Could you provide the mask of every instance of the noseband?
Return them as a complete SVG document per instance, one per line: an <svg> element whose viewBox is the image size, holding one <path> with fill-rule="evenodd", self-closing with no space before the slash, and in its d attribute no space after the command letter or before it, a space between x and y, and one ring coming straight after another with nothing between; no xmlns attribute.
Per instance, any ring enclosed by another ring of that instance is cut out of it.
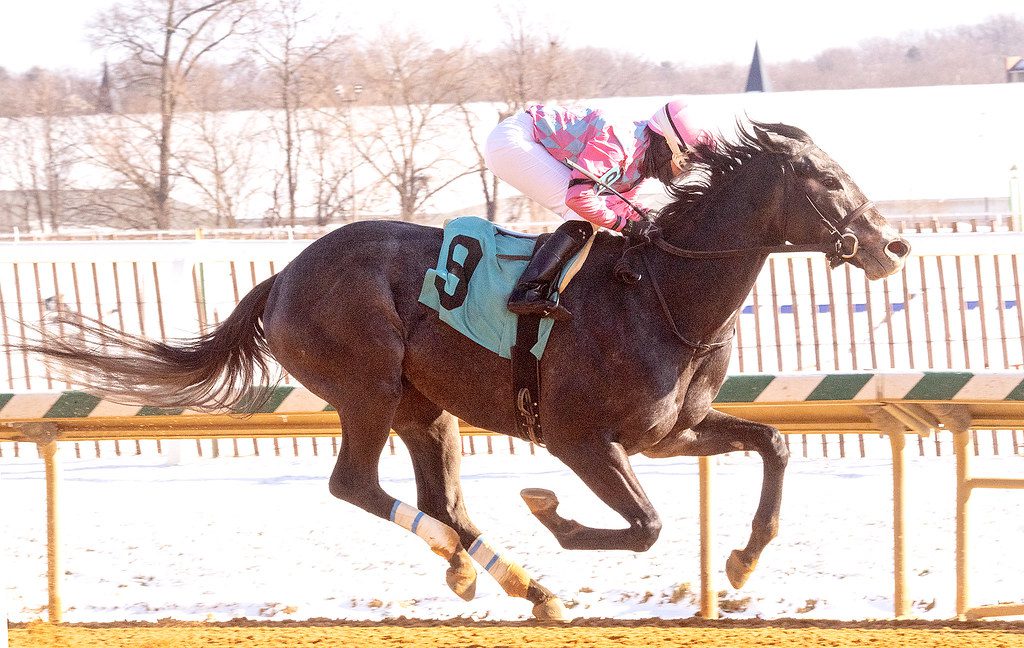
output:
<svg viewBox="0 0 1024 648"><path fill-rule="evenodd" d="M859 247L859 239L849 228L850 223L870 209L874 207L873 201L868 200L837 222L825 215L816 205L809 195L805 193L805 197L831 234L833 249L822 249L834 266L856 255Z"/></svg>

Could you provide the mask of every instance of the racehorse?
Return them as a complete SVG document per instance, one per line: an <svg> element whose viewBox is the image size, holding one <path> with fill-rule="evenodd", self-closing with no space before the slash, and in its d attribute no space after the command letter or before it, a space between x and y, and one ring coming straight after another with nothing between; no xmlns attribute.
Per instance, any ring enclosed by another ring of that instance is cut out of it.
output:
<svg viewBox="0 0 1024 648"><path fill-rule="evenodd" d="M767 543L776 535L788 451L777 429L714 411L712 402L725 380L737 315L769 253L791 250L820 250L836 265L849 261L873 280L899 272L910 249L845 172L801 130L791 126L750 121L737 124L736 140L699 148L698 174L669 189L671 201L656 214L651 238L626 244L621 236L599 232L581 269L560 297L574 316L553 326L541 366L540 418L548 451L571 468L598 497L626 521L626 528L593 528L562 516L554 492L528 488L521 493L534 514L566 549L646 551L657 540L662 523L632 469L629 456L640 452L652 457L705 456L746 449L761 454L764 480L748 543L730 554L725 567L733 587L742 587ZM409 223L368 221L349 224L312 243L283 270L252 289L224 322L203 336L170 344L148 340L93 322L67 318L64 334L30 348L86 377L78 380L104 394L156 406L231 407L251 398L254 381L267 374L271 359L337 410L344 435L328 489L336 497L415 533L448 562L447 585L468 601L475 595L477 560L510 595L529 599L538 619L564 618L561 600L487 542L467 514L459 480L461 449L457 419L501 434L516 435L510 362L462 336L417 300L425 272L439 259L443 230ZM406 443L413 461L418 499L415 506L396 500L379 485L377 464L391 429ZM639 270L640 280L631 286L611 279L622 258Z"/></svg>

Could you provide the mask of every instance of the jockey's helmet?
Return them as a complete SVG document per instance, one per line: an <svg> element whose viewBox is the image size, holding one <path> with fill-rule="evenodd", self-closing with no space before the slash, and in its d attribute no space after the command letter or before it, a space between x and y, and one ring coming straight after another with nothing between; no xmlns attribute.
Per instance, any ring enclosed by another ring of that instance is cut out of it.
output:
<svg viewBox="0 0 1024 648"><path fill-rule="evenodd" d="M672 153L672 162L680 169L685 169L688 165L688 159L694 152L694 148L699 142L714 147L714 138L706 131L694 129L689 122L687 111L687 105L684 101L676 99L669 102L657 110L653 116L648 120L648 127L654 132L665 138Z"/></svg>

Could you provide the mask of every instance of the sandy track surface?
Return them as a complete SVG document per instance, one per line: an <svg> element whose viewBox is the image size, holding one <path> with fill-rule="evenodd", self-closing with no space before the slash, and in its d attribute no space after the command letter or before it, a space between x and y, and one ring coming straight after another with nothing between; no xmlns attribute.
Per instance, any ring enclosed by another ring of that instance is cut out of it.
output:
<svg viewBox="0 0 1024 648"><path fill-rule="evenodd" d="M103 624L81 624L54 626L42 623L14 624L10 631L10 648L109 648L132 647L157 648L230 647L243 646L251 648L287 646L291 648L443 646L455 648L546 647L569 646L585 648L615 646L691 646L704 648L790 646L869 646L873 648L927 648L945 646L981 648L1019 648L1024 645L1024 622L858 622L783 620L705 621L698 619L666 621L651 619L629 621L590 619L563 625L540 624L535 622L491 623L456 620L438 622L398 620L386 623L358 623L327 620L264 623L241 620L227 623L194 623L178 622Z"/></svg>

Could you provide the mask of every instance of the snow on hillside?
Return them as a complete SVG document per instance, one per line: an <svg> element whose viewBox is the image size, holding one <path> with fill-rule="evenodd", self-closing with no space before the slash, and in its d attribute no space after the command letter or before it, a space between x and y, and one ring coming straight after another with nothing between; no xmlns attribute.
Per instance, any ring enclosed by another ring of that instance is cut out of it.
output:
<svg viewBox="0 0 1024 648"><path fill-rule="evenodd" d="M1000 198L1008 196L1010 167L1024 168L1024 125L1018 111L1024 103L1024 84L1007 84L701 95L688 97L698 121L731 136L737 117L783 122L805 129L825 151L834 157L874 200ZM179 138L198 160L206 153L196 131L202 122L227 143L248 142L256 149L252 167L245 176L230 179L238 188L239 213L257 218L272 206L265 191L267 181L283 163L271 127L279 117L272 110L202 115L182 114ZM431 124L429 141L421 146L418 162L428 167L430 180L440 182L473 168L478 163L461 112L437 107L440 117ZM472 173L452 183L428 202L424 211L433 214L467 213L483 203L478 177ZM599 98L572 102L606 109L619 123L648 119L669 97ZM397 206L393 193L375 186L380 180L365 164L356 169L355 183L359 190L361 215L394 214ZM332 135L329 149L321 158L305 160L304 176L313 179L323 163L330 173L343 177L351 165L347 139L339 132ZM112 174L83 160L69 173L69 183L78 189L113 186ZM357 129L367 137L388 135L383 112L375 106L362 106L352 109ZM0 167L10 171L0 181L0 190L18 187L15 178L25 155L14 138L0 150ZM476 141L482 142L497 120L497 104L471 104ZM177 199L200 207L202 193L182 181L174 190ZM103 131L100 117L91 116L67 127L65 131L88 133ZM320 123L321 132L331 133L341 122L325 114L311 112L306 117ZM145 129L135 125L121 128L122 138L143 137ZM312 203L315 197L311 185L300 188L300 203ZM660 193L660 185L645 186L645 192ZM502 196L516 194L510 187L504 187ZM195 172L201 177L208 172L201 167ZM305 149L318 150L311 141Z"/></svg>

